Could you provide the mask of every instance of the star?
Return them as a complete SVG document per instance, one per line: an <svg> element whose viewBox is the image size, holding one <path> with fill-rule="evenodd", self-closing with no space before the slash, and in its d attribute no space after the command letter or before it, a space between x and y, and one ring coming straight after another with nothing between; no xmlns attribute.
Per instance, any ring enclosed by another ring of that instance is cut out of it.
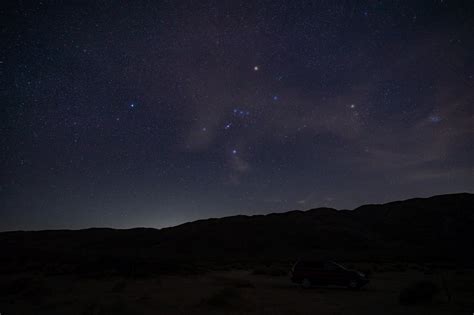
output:
<svg viewBox="0 0 474 315"><path fill-rule="evenodd" d="M440 192L469 191L467 179L472 169L467 161L474 160L470 139L474 70L457 66L470 65L469 49L474 42L465 29L472 24L468 10L452 1L434 0L421 5L412 0L394 6L381 1L360 1L356 5L325 1L316 6L288 5L284 0L241 7L241 1L214 1L195 10L186 10L153 2L145 7L137 6L130 15L126 6L118 6L110 19L99 19L94 15L78 16L71 7L44 10L32 2L9 6L6 13L12 16L27 12L28 28L18 19L9 19L6 25L16 47L8 56L0 56L0 66L15 65L15 78L4 85L5 94L14 101L8 108L8 128L3 128L0 148L3 160L2 201L13 206L3 212L13 219L17 209L26 214L19 220L0 220L0 231L20 228L35 229L70 226L76 228L103 225L132 228L135 224L160 227L242 211L266 212L266 198L279 197L274 211L287 211L300 199L309 207L323 206L329 193L339 196L335 206L345 209L359 206L361 198L369 203L386 201L399 196L408 198ZM43 183L61 183L54 192L61 196L61 205L41 194ZM148 207L149 195L164 186L159 198L167 201ZM55 215L60 206L66 208L73 220L66 222ZM86 201L89 212L76 207L77 199ZM24 191L33 196L34 202L23 203ZM136 215L122 204L141 207ZM120 220L121 210L126 210L131 220ZM109 208L113 215L109 221L101 221ZM178 198L184 190L189 198L183 202ZM403 47L402 53L394 54L391 47ZM357 186L362 173L366 187ZM328 189L317 189L321 183L329 183ZM88 201L90 191L95 193L93 203ZM199 28L189 26L190 21L198 22ZM64 40L50 41L64 36L73 34ZM74 190L78 182L87 185ZM30 28L38 31L28 37ZM121 200L110 198L121 194ZM95 10L92 4L85 11ZM64 14L54 16L58 9Z"/></svg>
<svg viewBox="0 0 474 315"><path fill-rule="evenodd" d="M242 117L249 116L251 112L240 109L236 108L234 109L233 110L233 114L238 117Z"/></svg>
<svg viewBox="0 0 474 315"><path fill-rule="evenodd" d="M429 121L433 123L437 123L441 122L442 118L439 116L437 115L433 115L429 117Z"/></svg>

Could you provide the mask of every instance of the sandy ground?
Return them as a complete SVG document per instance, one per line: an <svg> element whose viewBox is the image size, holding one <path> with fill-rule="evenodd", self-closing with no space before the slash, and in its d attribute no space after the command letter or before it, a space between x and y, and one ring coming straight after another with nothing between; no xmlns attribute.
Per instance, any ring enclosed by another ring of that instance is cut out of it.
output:
<svg viewBox="0 0 474 315"><path fill-rule="evenodd" d="M46 277L38 275L0 275L0 315L37 314L229 314L430 314L474 314L474 270L446 271L428 275L420 271L382 272L373 274L369 285L361 290L354 291L340 288L323 288L303 289L292 284L286 276L253 275L250 271L233 270L231 271L213 272L196 276L165 276L141 279L136 279L112 277L100 279L88 279L69 276ZM443 288L447 287L452 298L448 300L448 293L443 289L431 302L413 306L401 306L398 301L398 296L401 289L416 280L431 280Z"/></svg>

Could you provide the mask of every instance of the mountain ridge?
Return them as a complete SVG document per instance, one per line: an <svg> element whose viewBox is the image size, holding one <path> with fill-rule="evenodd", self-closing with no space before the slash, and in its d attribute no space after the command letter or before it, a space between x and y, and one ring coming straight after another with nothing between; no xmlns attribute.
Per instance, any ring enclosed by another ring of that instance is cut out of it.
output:
<svg viewBox="0 0 474 315"><path fill-rule="evenodd" d="M472 225L474 227L474 194L459 193L398 201L376 205L365 205L352 210L337 210L329 208L315 208L305 211L293 210L288 212L246 216L242 215L199 220L161 229L145 228L122 229L98 228L70 230L17 231L0 233L0 246L7 255L0 261L0 270L47 269L55 270L66 264L75 270L110 268L123 270L135 265L144 270L153 269L163 265L174 266L180 263L197 264L208 262L223 264L236 262L291 261L303 256L313 256L344 261L439 261L474 262Z"/></svg>
<svg viewBox="0 0 474 315"><path fill-rule="evenodd" d="M252 214L248 215L244 214L239 214L220 217L214 217L204 218L186 222L171 226L159 228L138 226L129 228L116 228L103 226L99 226L77 229L70 229L64 228L58 229L26 230L22 229L18 230L0 231L0 234L22 232L35 232L58 231L76 231L99 230L117 230L121 231L142 229L145 230L155 230L157 231L174 228L184 225L190 224L203 221L216 220L238 217L252 218L253 217L263 217L275 215L285 215L310 212L315 211L327 210L339 212L346 211L351 213L362 208L376 207L412 201L425 200L441 197L456 196L474 196L474 193L463 192L458 193L454 193L435 195L428 197L418 197L401 200L392 201L384 203L372 203L361 205L353 209L339 209L327 207L322 207L312 208L304 210L296 209L280 212L272 212L265 214Z"/></svg>

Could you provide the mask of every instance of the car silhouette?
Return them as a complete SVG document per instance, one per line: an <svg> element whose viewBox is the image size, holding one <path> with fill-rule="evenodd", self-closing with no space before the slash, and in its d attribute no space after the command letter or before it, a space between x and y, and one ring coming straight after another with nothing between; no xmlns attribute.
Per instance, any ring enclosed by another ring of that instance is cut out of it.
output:
<svg viewBox="0 0 474 315"><path fill-rule="evenodd" d="M369 280L366 275L358 271L349 269L337 263L329 261L328 262L318 261L301 260L297 261L290 272L290 275L292 282L302 285L302 287L307 288L316 285L330 286L330 285L347 287L353 289L357 289L367 284Z"/></svg>

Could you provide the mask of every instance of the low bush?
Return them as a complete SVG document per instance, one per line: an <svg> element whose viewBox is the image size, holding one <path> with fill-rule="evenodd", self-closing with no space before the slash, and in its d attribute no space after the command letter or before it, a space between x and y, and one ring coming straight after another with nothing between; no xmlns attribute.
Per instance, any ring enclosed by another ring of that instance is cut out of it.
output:
<svg viewBox="0 0 474 315"><path fill-rule="evenodd" d="M254 269L252 273L255 275L259 275L278 276L284 276L288 275L289 269L278 266L270 266L268 267L259 267Z"/></svg>
<svg viewBox="0 0 474 315"><path fill-rule="evenodd" d="M85 306L85 307L82 311L81 315L106 315L110 314L119 315L134 315L138 313L133 310L120 298L112 298L106 301L106 299L95 301Z"/></svg>
<svg viewBox="0 0 474 315"><path fill-rule="evenodd" d="M229 287L240 288L255 288L255 285L250 281L245 279L226 277L215 277L215 282L219 285L224 285Z"/></svg>
<svg viewBox="0 0 474 315"><path fill-rule="evenodd" d="M426 303L431 302L433 298L439 291L438 286L434 283L430 281L420 281L412 284L407 287L402 289L399 295L399 303L402 305L412 305Z"/></svg>
<svg viewBox="0 0 474 315"><path fill-rule="evenodd" d="M125 279L120 279L122 280L119 280L112 286L111 291L116 293L121 292L127 287L128 283L129 282Z"/></svg>
<svg viewBox="0 0 474 315"><path fill-rule="evenodd" d="M242 298L240 293L237 289L230 287L225 287L214 293L210 296L206 298L202 299L201 304L213 307L221 307L238 306Z"/></svg>
<svg viewBox="0 0 474 315"><path fill-rule="evenodd" d="M45 282L42 278L34 277L21 277L11 281L0 287L0 294L5 296L10 295L21 295L28 298L39 298L47 295L51 293L51 289L47 286Z"/></svg>

